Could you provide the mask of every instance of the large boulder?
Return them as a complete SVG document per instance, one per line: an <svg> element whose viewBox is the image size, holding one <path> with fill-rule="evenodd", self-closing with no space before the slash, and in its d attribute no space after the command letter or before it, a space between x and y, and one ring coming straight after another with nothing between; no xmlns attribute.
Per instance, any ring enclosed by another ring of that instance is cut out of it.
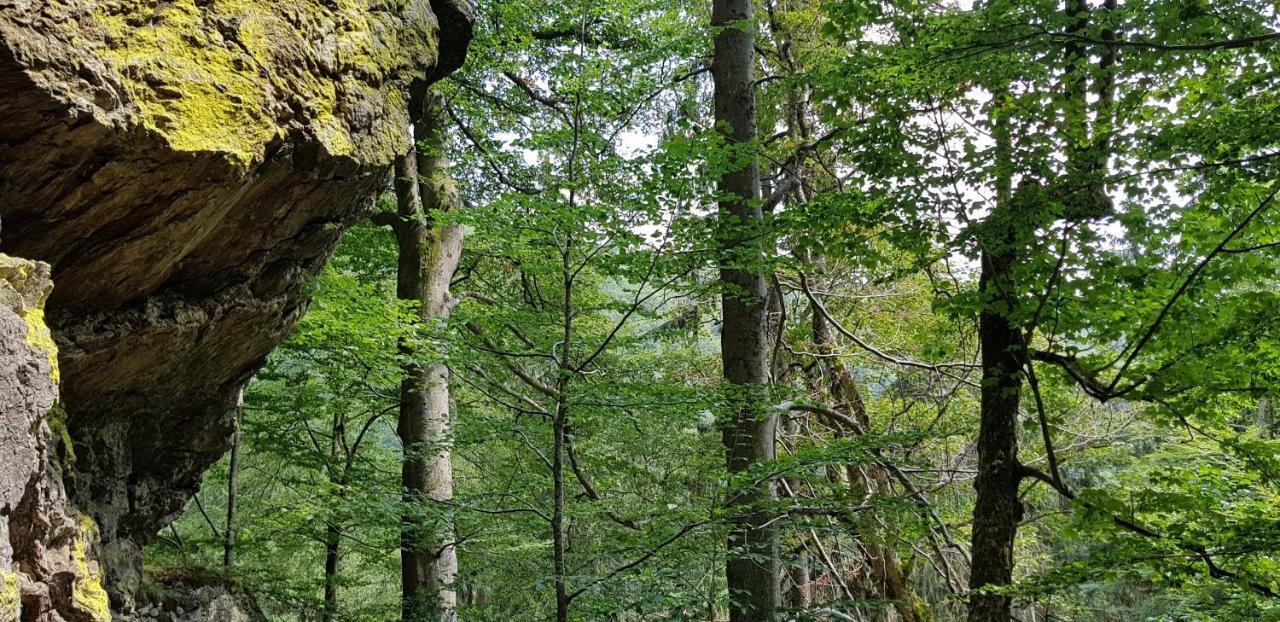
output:
<svg viewBox="0 0 1280 622"><path fill-rule="evenodd" d="M136 622L266 622L266 618L252 594L225 578L194 568L163 568L149 570L142 589L138 593Z"/></svg>
<svg viewBox="0 0 1280 622"><path fill-rule="evenodd" d="M232 426L231 411L238 390L305 310L300 283L320 268L345 227L361 216L385 185L393 158L407 149L409 117L429 84L461 64L471 33L471 15L462 0L0 0L0 251L49 263L57 286L47 301L46 314L60 352L63 430L69 442L62 486L102 540L88 549L100 552L112 607L128 613L140 579L140 547L179 512L198 486L201 473L226 450ZM0 438L0 454L25 455L39 432L28 438ZM16 382L28 393L43 391L27 375ZM22 470L4 459L0 479Z"/></svg>

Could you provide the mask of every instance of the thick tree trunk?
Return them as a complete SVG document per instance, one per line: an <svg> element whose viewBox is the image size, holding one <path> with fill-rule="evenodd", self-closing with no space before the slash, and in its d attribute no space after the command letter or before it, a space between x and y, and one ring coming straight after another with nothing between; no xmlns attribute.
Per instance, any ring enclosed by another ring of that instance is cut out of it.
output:
<svg viewBox="0 0 1280 622"><path fill-rule="evenodd" d="M423 423L427 417L423 390L426 385L424 369L409 360L415 353L408 346L401 344L401 355L407 359L402 366L399 413L397 432L403 448L402 475L403 497L406 505L401 532L402 619L406 622L426 621L420 602L423 598L425 578L430 572L430 560L423 553L412 505L419 502L425 486L425 463L420 450L425 433ZM394 183L398 202L397 219L393 224L398 244L397 294L400 299L415 301L421 300L423 273L424 236L416 154L411 153L396 160Z"/></svg>
<svg viewBox="0 0 1280 622"><path fill-rule="evenodd" d="M1007 119L999 119L994 127L998 176L996 207L983 225L980 287L985 305L979 319L979 336L982 359L981 419L978 443L979 458L973 530L969 622L1009 622L1012 598L976 592L984 586L1002 586L1012 584L1014 539L1023 511L1017 490L1024 471L1017 457L1017 419L1024 364L1029 366L1024 334L1034 330L1035 325L1020 326L1010 320L1019 300L1013 273L1023 236L1030 233L1044 216L1035 192L1012 192L1010 127ZM1063 127L1066 131L1066 176L1051 188L1052 196L1064 205L1062 216L1069 220L1096 218L1110 213L1113 207L1104 182L1114 123L1114 47L1101 52L1094 80L1095 99L1088 98L1088 57L1083 46L1075 41L1065 47L1062 81ZM1086 0L1064 0L1063 8L1070 34L1082 33L1089 25L1092 9ZM1115 0L1104 0L1100 10L1115 11ZM1100 35L1103 40L1115 39L1116 32L1106 29ZM1059 477L1051 455L1051 477Z"/></svg>
<svg viewBox="0 0 1280 622"><path fill-rule="evenodd" d="M395 184L398 206L393 225L399 246L397 293L400 298L421 304L419 318L424 322L439 322L447 318L454 303L449 287L462 251L463 233L459 226L435 224L435 216L462 206L449 171L442 101L432 93L427 100L422 118L415 124L416 152L397 161ZM405 503L446 502L453 499L449 370L444 363L417 364L409 361L404 364L398 432L405 453L402 472ZM458 568L451 520L435 525L419 525L407 511L402 530L402 618L407 622L453 622L457 617L454 583ZM420 358L422 354L406 350L407 359Z"/></svg>
<svg viewBox="0 0 1280 622"><path fill-rule="evenodd" d="M714 118L732 152L731 163L720 179L720 232L722 249L721 270L723 317L721 340L726 406L723 434L729 472L737 475L757 463L773 459L775 418L767 408L767 290L762 258L759 166L755 154L754 33L752 0L714 0L711 25L716 29L712 70L714 78ZM777 529L769 526L768 510L759 506L773 498L772 484L765 483L734 490L729 504L739 510L728 540L726 572L732 622L772 621L781 602Z"/></svg>
<svg viewBox="0 0 1280 622"><path fill-rule="evenodd" d="M992 310L989 303L980 315L979 330L983 375L981 393L981 415L978 442L978 473L975 483L977 495L974 511L969 622L1009 622L1011 614L1011 597L980 593L982 587L1006 586L1012 583L1014 541L1023 510L1018 494L1021 470L1017 457L1017 415L1021 385L1020 356L1022 345L1018 332L1003 312ZM1013 257L1011 253L983 251L980 288L990 300L1011 302L1007 294Z"/></svg>
<svg viewBox="0 0 1280 622"><path fill-rule="evenodd" d="M1017 420L1022 380L1023 343L1020 330L1010 317L1018 302L1012 272L1016 259L1016 235L1017 206L1013 204L1008 164L1010 139L1007 121L999 121L995 129L997 157L1002 171L998 180L996 206L986 221L981 240L980 289L984 303L979 318L979 341L983 374L980 392L980 426L977 444L978 471L974 486L977 492L972 533L969 611L968 622L1010 622L1012 598L1004 595L984 593L982 589L1011 585L1014 562L1014 541L1023 510L1018 494L1022 471L1017 454Z"/></svg>

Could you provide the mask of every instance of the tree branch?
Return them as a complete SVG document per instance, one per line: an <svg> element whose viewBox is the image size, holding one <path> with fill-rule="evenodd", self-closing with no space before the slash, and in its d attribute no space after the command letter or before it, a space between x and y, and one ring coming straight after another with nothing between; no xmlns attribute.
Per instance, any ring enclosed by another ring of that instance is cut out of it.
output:
<svg viewBox="0 0 1280 622"><path fill-rule="evenodd" d="M595 579L583 587L576 590L568 595L568 600L571 601L597 585L644 563L653 557L662 550L693 530L709 523L708 519L687 524L672 535L634 560L616 568L605 575Z"/></svg>
<svg viewBox="0 0 1280 622"><path fill-rule="evenodd" d="M518 365L501 356L504 366L530 387L548 397L557 398L557 393L553 388L538 380L528 372ZM472 321L468 321L464 324L468 330L480 338L482 344L490 351L496 353L501 352L494 342L486 336L481 328Z"/></svg>
<svg viewBox="0 0 1280 622"><path fill-rule="evenodd" d="M1164 305L1151 325L1142 335L1112 380L1107 387L1108 392L1114 389L1126 371L1137 357L1143 348L1156 333L1176 302L1185 294L1214 257L1222 253L1228 244L1258 215L1270 206L1280 189L1280 183L1275 183L1276 187L1240 222L1219 242L1217 246L1200 261L1169 300Z"/></svg>

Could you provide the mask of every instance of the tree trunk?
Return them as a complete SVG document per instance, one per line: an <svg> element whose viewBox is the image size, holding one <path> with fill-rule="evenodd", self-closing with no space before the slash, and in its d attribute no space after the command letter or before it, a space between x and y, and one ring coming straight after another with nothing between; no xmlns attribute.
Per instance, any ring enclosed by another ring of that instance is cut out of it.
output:
<svg viewBox="0 0 1280 622"><path fill-rule="evenodd" d="M760 264L763 254L759 170L755 152L754 33L752 0L714 0L711 24L717 29L712 66L714 81L714 116L731 152L730 164L719 180L721 265L723 320L721 342L726 406L723 437L730 474L742 473L756 463L773 459L775 418L767 408L767 294L764 270ZM768 509L760 506L773 498L772 485L768 482L731 491L730 506L738 510L727 542L728 554L726 573L732 622L773 621L781 602L777 528L769 526Z"/></svg>
<svg viewBox="0 0 1280 622"><path fill-rule="evenodd" d="M341 527L334 522L327 527L325 541L324 596L322 622L332 622L336 619L338 608L337 598L338 594L337 578L340 555L340 545L342 534Z"/></svg>
<svg viewBox="0 0 1280 622"><path fill-rule="evenodd" d="M325 534L323 540L325 547L324 588L324 597L322 615L323 622L332 622L336 619L338 611L338 577L340 558L340 547L343 534L343 512L345 508L346 488L347 482L345 474L337 471L335 465L341 458L344 448L343 440L346 436L345 419L341 414L334 413L330 437L330 464L328 470L328 478L331 489L335 491L335 496L330 505Z"/></svg>
<svg viewBox="0 0 1280 622"><path fill-rule="evenodd" d="M554 585L556 608L556 622L568 622L569 599L566 582L566 537L564 520L565 504L564 475L564 455L565 425L567 412L563 403L557 406L553 422L553 451L552 464L553 492L553 508L552 521Z"/></svg>
<svg viewBox="0 0 1280 622"><path fill-rule="evenodd" d="M787 567L787 572L789 579L789 588L786 595L786 603L788 607L797 610L803 610L813 606L812 590L811 561L807 555L801 550L790 561Z"/></svg>
<svg viewBox="0 0 1280 622"><path fill-rule="evenodd" d="M982 593L983 588L1006 586L1012 583L1014 540L1024 510L1017 494L1022 473L1017 454L1017 420L1022 379L1023 344L1020 331L1010 317L1018 302L1012 272L1017 257L1014 219L1018 216L1012 203L1009 158L1010 143L1008 121L1001 120L996 123L995 135L998 166L1002 171L997 181L996 207L986 221L981 239L980 289L984 303L979 318L979 341L983 374L980 392L980 425L977 445L978 471L974 485L977 493L972 532L969 613L968 622L1010 622L1012 598L1004 595Z"/></svg>
<svg viewBox="0 0 1280 622"><path fill-rule="evenodd" d="M234 551L237 537L236 524L237 498L237 483L239 456L242 435L243 401L244 388L242 388L237 399L234 415L234 428L229 458L227 496L226 522L224 531L223 554L223 568L231 568L234 562Z"/></svg>
<svg viewBox="0 0 1280 622"><path fill-rule="evenodd" d="M463 232L460 226L435 224L435 215L462 207L449 170L442 99L429 93L421 119L415 123L415 136L419 143L414 152L397 160L395 185L398 207L393 226L399 246L397 296L420 304L419 319L426 324L446 320L454 303L449 287L462 251ZM449 369L444 363L416 364L412 359L421 357L402 343L406 359L401 387L398 433L405 453L402 471L405 503L446 502L453 498ZM418 525L407 510L402 530L402 619L408 622L453 622L456 618L456 594L454 585L458 567L451 519L437 525Z"/></svg>
<svg viewBox="0 0 1280 622"><path fill-rule="evenodd" d="M1017 492L1024 471L1017 457L1017 421L1024 364L1030 367L1024 336L1034 331L1036 318L1023 327L1012 320L1020 298L1012 275L1024 237L1031 234L1045 215L1037 192L1012 191L1011 123L1003 116L995 122L996 204L980 237L981 250L980 289L984 305L979 318L979 338L983 372L973 533L969 613L969 622L1008 622L1011 618L1011 597L978 592L985 586L1005 586L1012 583L1016 531L1024 511ZM1066 46L1063 70L1062 125L1068 131L1066 177L1052 193L1064 206L1062 217L1073 220L1102 217L1113 209L1104 180L1113 129L1114 47L1102 52L1098 65L1092 127L1089 112L1087 54L1077 41ZM1085 0L1064 0L1063 10L1072 34L1081 33L1089 25L1091 9ZM1105 12L1115 10L1116 1L1106 0L1101 7ZM1116 37L1114 31L1106 30L1100 35L1104 40ZM1050 453L1051 477L1059 477ZM1044 430L1047 452L1050 441L1049 430ZM1029 179L1024 189L1035 190Z"/></svg>

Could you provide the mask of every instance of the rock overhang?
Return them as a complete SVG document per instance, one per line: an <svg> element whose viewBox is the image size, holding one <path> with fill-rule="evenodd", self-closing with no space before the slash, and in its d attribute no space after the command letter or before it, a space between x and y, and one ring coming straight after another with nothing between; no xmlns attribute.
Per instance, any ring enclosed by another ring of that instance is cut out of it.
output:
<svg viewBox="0 0 1280 622"><path fill-rule="evenodd" d="M66 484L77 507L91 516L101 533L109 589L115 606L126 608L139 580L140 546L181 510L205 470L228 446L234 395L305 310L300 283L321 268L344 228L362 216L384 186L394 157L407 148L409 116L428 85L461 65L470 37L470 5L452 0L169 0L18 0L0 5L0 144L0 251L50 263L55 284L46 313L61 352L62 400L74 464L67 466Z"/></svg>

